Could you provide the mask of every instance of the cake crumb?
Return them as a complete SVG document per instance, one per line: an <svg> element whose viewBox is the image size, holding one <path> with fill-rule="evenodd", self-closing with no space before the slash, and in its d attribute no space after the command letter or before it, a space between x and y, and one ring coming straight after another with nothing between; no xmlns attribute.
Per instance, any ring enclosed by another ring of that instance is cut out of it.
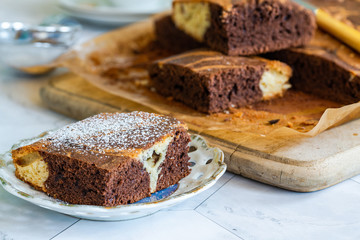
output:
<svg viewBox="0 0 360 240"><path fill-rule="evenodd" d="M279 119L272 119L274 120L269 120L268 123L269 125L273 125L279 122L281 120Z"/></svg>

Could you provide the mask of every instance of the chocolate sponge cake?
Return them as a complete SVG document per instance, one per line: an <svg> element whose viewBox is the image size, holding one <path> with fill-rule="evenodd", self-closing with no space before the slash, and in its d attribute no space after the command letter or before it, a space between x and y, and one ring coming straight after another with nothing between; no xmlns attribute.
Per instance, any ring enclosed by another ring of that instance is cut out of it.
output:
<svg viewBox="0 0 360 240"><path fill-rule="evenodd" d="M223 52L228 55L253 55L303 45L311 40L316 27L315 18L312 12L289 0L175 0L173 4L173 19L176 26L194 38L201 42L205 42L211 49Z"/></svg>
<svg viewBox="0 0 360 240"><path fill-rule="evenodd" d="M179 29L175 26L172 20L171 15L167 15L160 18L156 19L155 24L155 30L156 38L161 47L163 47L168 50L169 50L173 53L178 53L197 48L203 47L205 45L199 42Z"/></svg>
<svg viewBox="0 0 360 240"><path fill-rule="evenodd" d="M318 30L310 43L303 47L299 48L291 48L271 53L264 55L268 58L279 60L289 64L295 72L290 80L294 88L323 98L328 99L344 104L350 104L360 101L360 54L354 51L329 35L323 32Z"/></svg>
<svg viewBox="0 0 360 240"><path fill-rule="evenodd" d="M149 72L153 85L159 93L165 96L171 96L176 100L180 101L197 110L208 113L220 112L229 108L243 106L267 99L282 95L284 91L290 88L288 81L292 71L287 65L277 61L271 61L261 58L256 58L232 56L227 56L215 51L199 50L195 50L154 62L149 68Z"/></svg>
<svg viewBox="0 0 360 240"><path fill-rule="evenodd" d="M149 196L154 192L168 187L176 183L190 173L189 165L188 146L190 139L186 126L174 118L143 112L133 112L131 113L103 113L65 127L51 133L41 140L32 144L13 150L12 155L16 169L15 173L18 178L53 197L74 204L80 204L110 206L132 203Z"/></svg>

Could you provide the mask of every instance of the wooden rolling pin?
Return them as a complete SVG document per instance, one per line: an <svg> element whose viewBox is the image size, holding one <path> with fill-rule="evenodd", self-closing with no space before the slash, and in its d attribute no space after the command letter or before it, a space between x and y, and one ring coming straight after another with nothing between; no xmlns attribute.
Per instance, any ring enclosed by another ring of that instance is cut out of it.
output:
<svg viewBox="0 0 360 240"><path fill-rule="evenodd" d="M295 2L313 11L315 15L318 26L324 30L340 40L348 45L360 53L360 32L348 25L336 19L321 9L301 0L292 0Z"/></svg>

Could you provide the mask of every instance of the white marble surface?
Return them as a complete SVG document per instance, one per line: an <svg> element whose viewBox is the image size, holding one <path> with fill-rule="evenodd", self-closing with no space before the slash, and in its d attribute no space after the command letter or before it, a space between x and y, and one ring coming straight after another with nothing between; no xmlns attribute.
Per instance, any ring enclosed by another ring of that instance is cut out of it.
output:
<svg viewBox="0 0 360 240"><path fill-rule="evenodd" d="M165 209L148 217L122 222L100 222L81 220L38 207L10 195L0 187L0 240L21 239L175 239L348 239L360 239L360 175L328 189L312 193L295 193L258 183L227 172L213 188L187 201L169 209ZM39 89L46 81L49 76L32 78L17 74L4 66L0 66L0 153L7 150L18 140L34 136L45 130L57 128L73 121L63 116L46 109L39 99ZM59 11L55 6L55 1L29 0L0 0L0 21L17 20L36 22L49 15ZM108 30L108 28L85 26L83 40Z"/></svg>

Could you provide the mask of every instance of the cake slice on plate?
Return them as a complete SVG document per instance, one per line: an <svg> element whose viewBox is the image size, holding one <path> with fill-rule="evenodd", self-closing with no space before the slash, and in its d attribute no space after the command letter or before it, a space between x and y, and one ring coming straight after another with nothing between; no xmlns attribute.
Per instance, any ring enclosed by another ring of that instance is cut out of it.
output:
<svg viewBox="0 0 360 240"><path fill-rule="evenodd" d="M67 126L49 134L41 140L29 145L21 147L12 151L13 162L16 168L15 175L23 181L55 198L74 204L80 204L110 206L132 203L149 196L155 192L175 184L190 173L188 151L190 139L186 125L171 117L142 112L134 112L130 113L103 113Z"/></svg>

